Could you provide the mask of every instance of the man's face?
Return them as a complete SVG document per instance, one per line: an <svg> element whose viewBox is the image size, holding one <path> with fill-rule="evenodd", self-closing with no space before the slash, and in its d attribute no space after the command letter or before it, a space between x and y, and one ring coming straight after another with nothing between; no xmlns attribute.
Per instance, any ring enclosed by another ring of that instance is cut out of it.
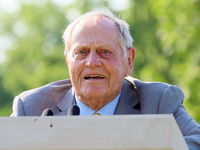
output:
<svg viewBox="0 0 200 150"><path fill-rule="evenodd" d="M119 30L116 25L113 21L107 18L98 16L98 17L89 18L82 21L77 24L74 29L72 33L70 50L66 56L66 61L68 66L71 79L74 90L79 99L85 104L95 110L99 109L118 96L123 86L124 81L124 77L130 74L132 70L135 52L134 49L128 50L127 54L132 56L125 57L122 50L118 40Z"/></svg>

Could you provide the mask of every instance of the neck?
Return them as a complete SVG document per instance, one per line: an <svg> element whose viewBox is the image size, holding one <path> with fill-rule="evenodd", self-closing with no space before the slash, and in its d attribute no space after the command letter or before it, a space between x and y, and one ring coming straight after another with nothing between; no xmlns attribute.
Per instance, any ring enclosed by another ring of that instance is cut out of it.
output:
<svg viewBox="0 0 200 150"><path fill-rule="evenodd" d="M81 101L86 105L96 111L100 110L101 108L111 101L113 100L98 99L94 98L96 99L86 99L88 100L82 99L80 98Z"/></svg>
<svg viewBox="0 0 200 150"><path fill-rule="evenodd" d="M108 98L110 97L104 98L86 98L86 99L82 97L77 96L80 101L89 107L96 111L100 110L100 109L110 102L115 99L118 95L114 97L112 97Z"/></svg>

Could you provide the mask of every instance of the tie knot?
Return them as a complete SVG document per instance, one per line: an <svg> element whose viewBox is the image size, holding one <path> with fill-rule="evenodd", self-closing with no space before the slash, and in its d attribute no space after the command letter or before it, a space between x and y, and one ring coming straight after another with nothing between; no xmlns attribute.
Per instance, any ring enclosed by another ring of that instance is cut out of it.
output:
<svg viewBox="0 0 200 150"><path fill-rule="evenodd" d="M91 115L102 115L96 112L93 114Z"/></svg>

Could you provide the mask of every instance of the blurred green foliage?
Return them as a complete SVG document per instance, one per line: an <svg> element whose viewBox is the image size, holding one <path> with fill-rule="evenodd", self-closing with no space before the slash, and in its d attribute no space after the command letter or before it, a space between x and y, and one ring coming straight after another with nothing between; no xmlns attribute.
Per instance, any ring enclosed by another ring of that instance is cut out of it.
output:
<svg viewBox="0 0 200 150"><path fill-rule="evenodd" d="M200 124L200 92L200 46L199 42L200 36L200 0L169 0L165 1L161 0L130 0L127 9L120 11L112 10L118 15L124 18L130 25L131 34L134 39L133 45L136 49L136 60L132 76L144 81L154 81L165 82L179 86L185 92L185 99L184 103L189 114ZM0 116L9 116L12 111L11 109L13 98L25 90L35 88L51 82L64 79L69 78L68 72L63 53L64 51L64 46L61 39L61 34L66 25L78 16L96 7L100 7L104 6L110 8L107 0L97 0L93 1L89 0L76 0L71 5L65 6L61 6L57 5L51 1L38 1L28 4L21 1L21 7L18 11L11 13L7 13L0 9L0 36L5 36L10 39L12 44L7 52L7 58L5 62L0 65Z"/></svg>

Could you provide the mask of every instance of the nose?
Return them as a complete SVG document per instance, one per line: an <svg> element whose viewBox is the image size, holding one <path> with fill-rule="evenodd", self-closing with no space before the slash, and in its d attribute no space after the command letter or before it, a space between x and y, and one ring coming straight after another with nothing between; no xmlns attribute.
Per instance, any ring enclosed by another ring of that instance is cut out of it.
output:
<svg viewBox="0 0 200 150"><path fill-rule="evenodd" d="M90 52L88 56L87 56L85 65L88 67L94 68L95 67L101 66L102 64L99 57L97 53L93 52L91 52L91 54Z"/></svg>

